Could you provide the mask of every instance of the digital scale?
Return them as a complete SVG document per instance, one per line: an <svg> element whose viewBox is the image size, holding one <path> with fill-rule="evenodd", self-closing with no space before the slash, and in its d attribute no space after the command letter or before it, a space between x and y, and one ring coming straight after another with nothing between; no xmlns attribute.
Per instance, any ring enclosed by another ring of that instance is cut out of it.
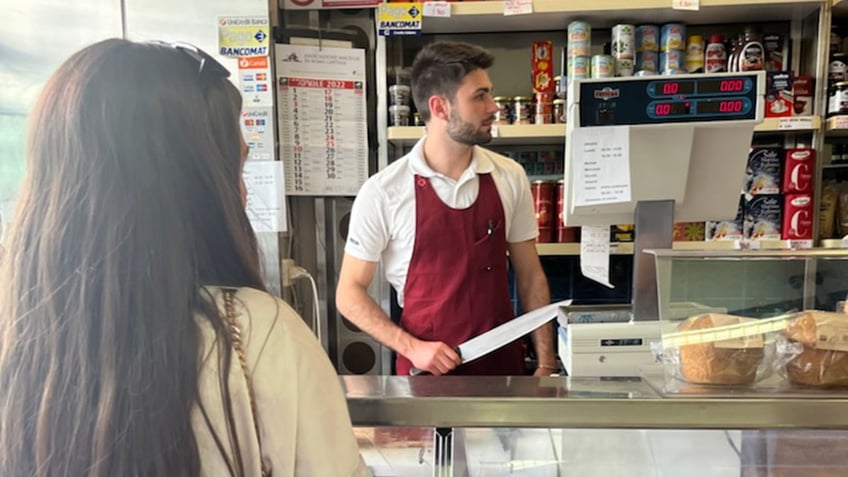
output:
<svg viewBox="0 0 848 477"><path fill-rule="evenodd" d="M640 367L653 363L650 343L659 340L663 326L675 327L676 322L660 322L658 290L654 257L641 252L648 249L671 249L674 221L699 221L733 218L737 211L739 196L755 126L763 120L765 81L765 72L705 74L575 80L570 84L567 105L567 124L563 221L569 226L635 223L633 286L633 319L626 323L585 324L560 322L559 354L570 376L638 376ZM577 188L584 171L574 169L585 166L576 154L582 154L587 129L627 125L630 177L630 201L609 203L580 203ZM701 304L689 310L696 314L703 309ZM739 181L730 180L737 173Z"/></svg>

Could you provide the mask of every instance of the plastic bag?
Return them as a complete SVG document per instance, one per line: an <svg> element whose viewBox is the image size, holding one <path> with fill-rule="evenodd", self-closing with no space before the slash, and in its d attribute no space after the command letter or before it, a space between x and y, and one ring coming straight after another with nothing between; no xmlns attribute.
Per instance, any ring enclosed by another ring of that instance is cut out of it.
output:
<svg viewBox="0 0 848 477"><path fill-rule="evenodd" d="M771 376L774 372L775 345L777 341L776 331L786 326L786 316L776 319L762 320L731 315L712 313L692 317L680 323L677 333L663 335L662 352L657 356L664 366L667 384L674 380L695 384L748 387Z"/></svg>
<svg viewBox="0 0 848 477"><path fill-rule="evenodd" d="M777 368L786 379L793 384L820 387L848 387L848 315L837 313L812 310L798 313L779 337L777 348Z"/></svg>

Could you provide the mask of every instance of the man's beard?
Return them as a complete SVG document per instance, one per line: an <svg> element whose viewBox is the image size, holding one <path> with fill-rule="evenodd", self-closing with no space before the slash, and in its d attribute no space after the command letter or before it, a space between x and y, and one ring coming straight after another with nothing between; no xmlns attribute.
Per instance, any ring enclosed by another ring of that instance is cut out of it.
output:
<svg viewBox="0 0 848 477"><path fill-rule="evenodd" d="M447 132L450 138L459 143L471 146L489 143L492 139L491 131L481 130L470 123L462 120L455 109L452 109L447 127Z"/></svg>

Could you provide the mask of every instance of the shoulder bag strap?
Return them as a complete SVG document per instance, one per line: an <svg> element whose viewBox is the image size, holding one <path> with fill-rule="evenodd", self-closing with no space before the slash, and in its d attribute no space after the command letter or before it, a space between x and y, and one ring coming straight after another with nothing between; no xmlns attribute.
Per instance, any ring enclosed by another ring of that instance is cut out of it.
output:
<svg viewBox="0 0 848 477"><path fill-rule="evenodd" d="M261 440L256 403L254 397L252 379L248 368L242 340L241 330L235 312L234 301L235 290L231 289L224 289L223 294L226 314L226 318L231 338L233 348L241 366L246 382L253 420L253 422L260 453L260 463L263 477L270 477L270 472L266 470L263 457Z"/></svg>

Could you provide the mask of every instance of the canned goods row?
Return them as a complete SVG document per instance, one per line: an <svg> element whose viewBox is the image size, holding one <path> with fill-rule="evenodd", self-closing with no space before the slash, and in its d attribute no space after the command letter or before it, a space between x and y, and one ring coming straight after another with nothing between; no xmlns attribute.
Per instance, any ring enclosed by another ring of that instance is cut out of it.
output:
<svg viewBox="0 0 848 477"><path fill-rule="evenodd" d="M564 110L565 100L560 98L554 98L552 93L536 93L534 102L530 97L522 96L511 97L500 96L493 98L499 110L495 113L495 123L500 125L509 124L542 124L565 123Z"/></svg>
<svg viewBox="0 0 848 477"><path fill-rule="evenodd" d="M393 105L388 107L389 117L389 126L424 126L423 122L420 117L419 113L411 114L411 107L404 105Z"/></svg>
<svg viewBox="0 0 848 477"><path fill-rule="evenodd" d="M506 152L505 154L520 164L524 169L528 176L555 175L564 174L564 165L563 150L556 151L536 151Z"/></svg>
<svg viewBox="0 0 848 477"><path fill-rule="evenodd" d="M579 241L579 227L565 227L563 220L563 206L564 180L555 183L551 181L534 181L531 185L535 212L539 234L536 241L542 243L559 242L563 243Z"/></svg>

